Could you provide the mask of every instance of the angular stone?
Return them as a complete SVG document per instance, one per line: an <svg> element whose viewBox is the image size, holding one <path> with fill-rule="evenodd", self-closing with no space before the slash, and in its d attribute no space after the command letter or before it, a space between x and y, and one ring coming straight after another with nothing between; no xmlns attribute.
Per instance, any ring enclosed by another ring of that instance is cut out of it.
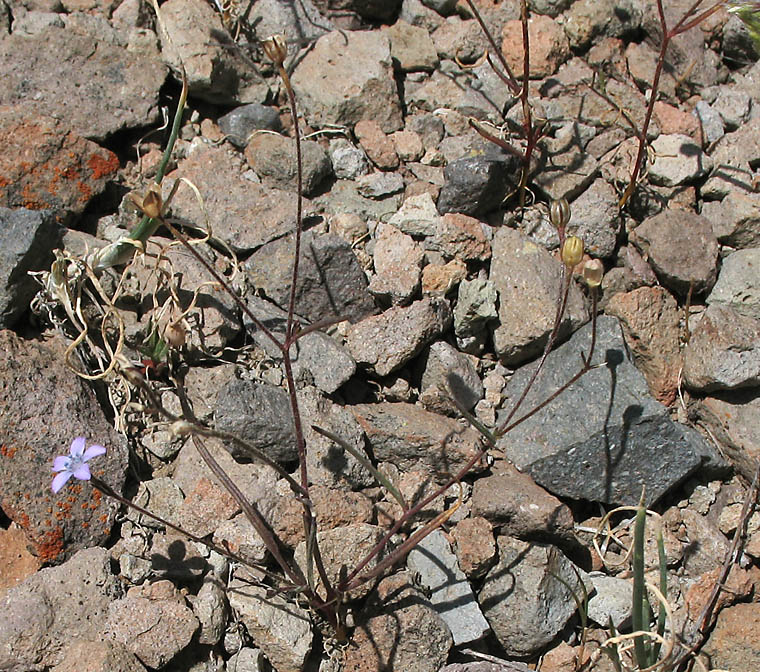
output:
<svg viewBox="0 0 760 672"><path fill-rule="evenodd" d="M440 218L434 201L431 195L426 192L405 199L400 209L390 218L389 223L407 234L415 236L431 236L435 234Z"/></svg>
<svg viewBox="0 0 760 672"><path fill-rule="evenodd" d="M611 37L621 37L628 33L633 33L639 29L642 18L642 10L637 0L581 0L572 4L566 15L564 29L569 38L570 46L575 49L588 47L595 38L606 36Z"/></svg>
<svg viewBox="0 0 760 672"><path fill-rule="evenodd" d="M450 629L455 646L480 640L489 633L490 628L480 609L467 579L457 563L457 559L443 533L439 530L435 530L421 541L407 556L407 566L410 571L416 572L420 582L428 591L431 604Z"/></svg>
<svg viewBox="0 0 760 672"><path fill-rule="evenodd" d="M552 75L556 72L560 65L571 56L568 40L561 25L548 16L538 14L531 17L528 22L528 31L530 43L530 62L529 77L538 79ZM522 24L518 19L506 23L503 30L501 48L503 54L513 72L522 73L523 69L524 54Z"/></svg>
<svg viewBox="0 0 760 672"><path fill-rule="evenodd" d="M384 300L389 301L394 305L405 305L419 292L422 267L424 263L424 252L414 240L391 225L379 222L375 231L374 265L375 271L369 286L369 291Z"/></svg>
<svg viewBox="0 0 760 672"><path fill-rule="evenodd" d="M682 359L679 340L680 316L676 301L667 291L660 287L643 287L630 292L619 292L613 295L606 304L605 313L619 318L625 335L627 345L631 348L636 366L645 376L651 393L659 402L668 405L674 402L677 393L679 371Z"/></svg>
<svg viewBox="0 0 760 672"><path fill-rule="evenodd" d="M437 204L438 210L442 214L456 212L468 215L484 214L497 209L508 192L512 189L510 182L515 175L515 158L505 153L490 152L492 153L462 158L448 164L444 171L445 182L441 190Z"/></svg>
<svg viewBox="0 0 760 672"><path fill-rule="evenodd" d="M668 288L684 297L688 294L691 285L694 294L702 294L712 288L716 278L719 247L709 221L697 214L678 209L665 211L645 220L631 233L631 240L648 259L661 282Z"/></svg>
<svg viewBox="0 0 760 672"><path fill-rule="evenodd" d="M321 37L296 67L291 80L299 104L310 126L321 127L327 124L352 125L363 119L375 119L386 133L398 130L403 126L400 105L393 75L389 40L385 35L376 31L334 31Z"/></svg>
<svg viewBox="0 0 760 672"><path fill-rule="evenodd" d="M40 569L41 565L40 561L28 551L26 537L22 529L15 524L11 524L10 528L0 530L0 595L35 573Z"/></svg>
<svg viewBox="0 0 760 672"><path fill-rule="evenodd" d="M465 261L487 261L491 255L490 245L483 231L483 227L478 219L457 213L448 213L438 220L438 227L434 234L425 241L426 248L432 250L441 252L446 259L456 258Z"/></svg>
<svg viewBox="0 0 760 672"><path fill-rule="evenodd" d="M329 394L336 391L355 373L356 363L343 345L322 331L313 331L300 338L290 352L294 376L298 380L311 379L319 389ZM287 325L287 313L268 301L249 294L246 298L246 305L259 322L273 335L283 341ZM282 361L282 351L244 313L243 318L247 333L259 347L265 351L268 356L278 361Z"/></svg>
<svg viewBox="0 0 760 672"><path fill-rule="evenodd" d="M700 146L687 136L676 134L671 135L661 135L653 141L652 146L655 153L655 159L648 167L648 177L653 184L672 187L692 182L709 173L713 166L711 158L703 153Z"/></svg>
<svg viewBox="0 0 760 672"><path fill-rule="evenodd" d="M0 291L0 330L14 326L28 308L31 301L39 289L39 285L27 272L49 269L53 259L52 249L61 246L62 231L51 211L36 211L23 209L11 210L0 206Z"/></svg>
<svg viewBox="0 0 760 672"><path fill-rule="evenodd" d="M246 145L245 154L248 163L262 179L263 185L287 191L296 191L297 183L297 164L295 139L272 133L255 134ZM302 169L302 194L308 196L314 194L332 171L332 166L325 150L316 141L304 140L301 143Z"/></svg>
<svg viewBox="0 0 760 672"><path fill-rule="evenodd" d="M220 522L228 520L240 510L238 503L226 489L218 485L207 478L201 478L192 490L188 491L184 500L177 513L179 524L186 531L199 537L205 537L216 530Z"/></svg>
<svg viewBox="0 0 760 672"><path fill-rule="evenodd" d="M333 234L313 234L307 230L302 237L295 307L296 313L312 322L334 318L358 320L375 312L375 305L371 295L368 291L366 278L349 242ZM295 238L291 235L270 242L252 255L244 265L247 281L256 288L263 289L267 296L283 309L287 309L289 303Z"/></svg>
<svg viewBox="0 0 760 672"><path fill-rule="evenodd" d="M392 307L379 315L369 317L351 326L348 332L346 344L357 363L366 365L381 377L387 375L404 365L418 354L423 347L445 331L451 325L451 311L446 300L426 297L406 307Z"/></svg>
<svg viewBox="0 0 760 672"><path fill-rule="evenodd" d="M4 616L0 621L0 663L7 671L38 670L59 664L65 659L68 645L72 644L73 633L80 638L95 641L100 639L99 631L111 602L119 595L117 580L111 573L108 551L98 547L82 550L61 566L44 569L8 591L0 597L0 607Z"/></svg>
<svg viewBox="0 0 760 672"><path fill-rule="evenodd" d="M312 645L312 636L309 613L277 594L271 596L268 589L254 584L244 578L234 578L230 583L228 590L230 605L238 615L255 644L263 651L274 668L279 672L302 672Z"/></svg>
<svg viewBox="0 0 760 672"><path fill-rule="evenodd" d="M750 670L760 668L760 649L758 645L757 633L760 628L760 604L756 603L738 604L719 612L715 627L702 651L709 657L710 664L714 669L737 670Z"/></svg>
<svg viewBox="0 0 760 672"><path fill-rule="evenodd" d="M81 548L104 543L110 533L119 504L103 498L100 492L73 478L58 495L51 493L52 463L55 456L68 454L71 441L78 436L86 436L89 442L104 445L108 452L90 463L91 472L119 493L123 487L127 463L127 451L124 441L104 415L91 388L67 366L65 354L69 344L61 337L54 337L43 343L22 340L11 331L0 331L0 352L4 353L0 370L0 467L0 507L6 515L24 529L34 553L45 563L59 563ZM82 367L75 355L69 360L72 365Z"/></svg>
<svg viewBox="0 0 760 672"><path fill-rule="evenodd" d="M335 27L326 15L320 13L313 0L301 0L295 3L283 3L278 0L257 0L246 12L248 26L255 27L255 34L260 40L276 34L282 34L285 38L288 45L305 46L326 33L332 31ZM285 63L289 72L293 61L297 60L300 52L291 47L289 56Z"/></svg>
<svg viewBox="0 0 760 672"><path fill-rule="evenodd" d="M218 119L219 128L229 141L239 149L245 148L254 132L258 130L271 130L277 132L281 130L282 126L277 108L256 103L252 103L237 107Z"/></svg>
<svg viewBox="0 0 760 672"><path fill-rule="evenodd" d="M213 645L217 644L223 635L229 614L224 588L214 579L204 581L204 582L196 597L192 601L193 611L200 624L200 630L198 640L200 644L208 644Z"/></svg>
<svg viewBox="0 0 760 672"><path fill-rule="evenodd" d="M503 534L523 539L548 541L555 544L566 545L574 543L573 524L572 513L568 507L541 487L527 474L520 472L508 462L501 463L495 474L478 479L474 484L472 498L472 515L482 517L500 529Z"/></svg>
<svg viewBox="0 0 760 672"><path fill-rule="evenodd" d="M615 251L618 237L622 224L616 191L609 183L601 179L596 179L585 191L572 202L569 229L574 235L580 236L583 240L585 249L591 256L604 259L611 257Z"/></svg>
<svg viewBox="0 0 760 672"><path fill-rule="evenodd" d="M365 119L359 121L354 128L354 132L362 147L374 164L382 170L391 170L397 168L399 164L399 159L392 140L384 131L378 122L373 119Z"/></svg>
<svg viewBox="0 0 760 672"><path fill-rule="evenodd" d="M119 161L115 154L84 138L70 129L69 125L52 117L25 113L21 107L0 107L0 142L7 149L0 157L0 207L37 210L50 209L63 219L82 213L94 197L102 194L108 182L114 179L119 168Z"/></svg>
<svg viewBox="0 0 760 672"><path fill-rule="evenodd" d="M550 642L562 629L575 611L576 605L568 586L579 591L577 574L572 563L556 548L549 545L520 541L502 535L497 541L499 549L499 561L486 576L478 597L481 605L495 635L509 656L530 656Z"/></svg>
<svg viewBox="0 0 760 672"><path fill-rule="evenodd" d="M476 516L464 519L458 523L451 533L456 543L456 553L459 565L468 578L474 579L482 577L490 567L496 556L496 545L494 540L492 526L485 518Z"/></svg>
<svg viewBox="0 0 760 672"><path fill-rule="evenodd" d="M571 150L560 154L552 155L544 154L533 180L550 199L554 200L562 198L573 199L583 192L594 180L598 172L598 163L595 158L586 152L575 150Z"/></svg>
<svg viewBox="0 0 760 672"><path fill-rule="evenodd" d="M561 263L518 231L503 227L496 232L492 243L492 262L489 277L499 293L499 324L494 331L494 344L496 353L507 366L513 366L539 354L543 349L554 324L557 303L561 289ZM588 319L583 296L577 285L571 284L566 312L559 331L559 338L564 338Z"/></svg>
<svg viewBox="0 0 760 672"><path fill-rule="evenodd" d="M108 617L103 627L105 637L122 644L139 658L143 663L152 668L162 668L188 644L199 627L199 623L177 589L168 580L129 589L126 597L109 604Z"/></svg>
<svg viewBox="0 0 760 672"><path fill-rule="evenodd" d="M133 502L167 521L176 525L178 521L177 514L184 500L184 496L178 485L169 477L161 477L141 482L137 493L133 498ZM163 524L150 517L129 508L126 518L137 524L161 530L166 529Z"/></svg>
<svg viewBox="0 0 760 672"><path fill-rule="evenodd" d="M700 466L703 457L714 460L714 453L697 432L670 420L666 409L649 395L644 378L634 367L624 342L619 324L614 317L600 317L597 322L597 340L592 362L603 365L588 372L549 405L545 411L536 414L508 433L500 443L505 449L505 454L519 469L528 473L541 485L556 495L599 502L634 505L639 501L642 486L646 486L646 502L655 502ZM561 386L579 369L582 353L589 353L591 330L588 324L548 357L542 374L525 399L522 409L525 413ZM520 395L536 363L519 370L510 380L504 393L507 400L514 400Z"/></svg>
<svg viewBox="0 0 760 672"><path fill-rule="evenodd" d="M683 374L686 384L691 388L703 392L713 392L719 390L729 390L746 387L756 387L760 382L760 319L745 316L729 307L717 303L709 306L691 335L684 352Z"/></svg>
<svg viewBox="0 0 760 672"><path fill-rule="evenodd" d="M444 341L438 341L431 345L421 365L423 369L420 385L419 402L428 410L456 417L460 415L459 407L452 400L452 396L469 412L483 396L483 386L474 364L469 357Z"/></svg>
<svg viewBox="0 0 760 672"><path fill-rule="evenodd" d="M458 297L453 316L455 334L459 337L472 336L482 332L490 320L495 320L498 316L496 305L498 297L497 291L493 283L485 279L476 278L472 280L463 280L459 287Z"/></svg>
<svg viewBox="0 0 760 672"><path fill-rule="evenodd" d="M251 380L232 379L220 392L217 400L216 417L216 426L219 430L234 433L274 460L280 463L288 463L297 459L291 407L287 393L283 389L264 383ZM252 459L242 447L232 442L225 442L225 447L235 458Z"/></svg>
<svg viewBox="0 0 760 672"><path fill-rule="evenodd" d="M237 253L247 253L296 229L296 194L268 188L251 182L242 177L243 165L239 157L221 147L206 147L196 151L178 164L178 169L167 176L167 180L183 177L195 184L203 198L204 210L200 206L194 193L186 186L179 189L171 205L172 214L197 226L205 226L206 217L214 235L226 242ZM304 218L314 211L311 203L307 200L304 204Z"/></svg>
<svg viewBox="0 0 760 672"><path fill-rule="evenodd" d="M760 119L752 119L736 131L728 134L721 138L711 153L714 168L710 176L703 186L701 191L703 197L711 199L719 199L724 197L732 191L738 189L748 192L754 192L754 170L760 163Z"/></svg>
<svg viewBox="0 0 760 672"><path fill-rule="evenodd" d="M439 63L438 54L428 31L421 27L413 26L402 20L398 20L395 24L387 28L385 32L389 39L391 55L395 68L403 72L424 71L433 71Z"/></svg>
<svg viewBox="0 0 760 672"><path fill-rule="evenodd" d="M421 469L434 476L438 481L447 479L450 474L454 474L481 451L479 432L469 427L465 427L453 419L430 412L412 404L383 402L378 404L357 404L350 408L366 435L375 457L379 462L391 462L403 471ZM482 467L475 464L473 472Z"/></svg>
<svg viewBox="0 0 760 672"><path fill-rule="evenodd" d="M719 242L734 248L748 248L760 246L760 194L746 192L742 190L733 190L721 201L708 201L703 203L701 214L712 223L713 230Z"/></svg>
<svg viewBox="0 0 760 672"><path fill-rule="evenodd" d="M404 188L403 178L397 173L375 171L366 175L361 176L356 180L359 193L367 198L380 199L388 195L401 192Z"/></svg>
<svg viewBox="0 0 760 672"><path fill-rule="evenodd" d="M269 92L269 87L256 69L250 67L232 41L223 25L221 15L210 5L200 0L170 0L162 6L161 14L162 18L163 57L175 72L179 72L180 64L185 66L190 94L213 103L264 103Z"/></svg>
<svg viewBox="0 0 760 672"><path fill-rule="evenodd" d="M370 169L368 158L362 148L354 145L348 140L344 138L337 138L330 141L329 148L329 154L335 176L339 179L353 180L360 176L368 173Z"/></svg>
<svg viewBox="0 0 760 672"><path fill-rule="evenodd" d="M372 604L363 611L361 620L354 632L345 657L344 672L383 672L387 670L414 670L418 672L437 672L445 662L452 644L452 639L449 629L424 596L412 586L411 578L406 571L384 579L379 585Z"/></svg>
<svg viewBox="0 0 760 672"><path fill-rule="evenodd" d="M595 572L588 575L595 591L588 603L588 617L600 626L606 628L611 621L618 630L630 627L630 620L632 615L633 593L633 583L623 579Z"/></svg>
<svg viewBox="0 0 760 672"><path fill-rule="evenodd" d="M145 672L146 668L141 664L135 656L122 645L115 642L101 640L93 641L82 639L74 639L67 648L65 656L61 663L51 668L51 672Z"/></svg>
<svg viewBox="0 0 760 672"><path fill-rule="evenodd" d="M742 314L760 320L760 274L758 270L760 266L760 247L741 250L737 250L724 259L717 281L707 299L708 305L719 304L727 306Z"/></svg>
<svg viewBox="0 0 760 672"><path fill-rule="evenodd" d="M158 120L159 113L158 104L159 91L166 77L166 68L160 61L153 34L148 32L152 39L145 42L142 48L132 49L100 39L95 35L79 33L60 27L50 26L32 37L18 34L5 35L0 44L0 71L6 74L0 93L0 105L20 105L28 116L43 114L63 120L80 136L94 140L101 140L120 130L148 125ZM72 91L78 92L75 99L60 93L62 81ZM28 94L34 90L33 100Z"/></svg>

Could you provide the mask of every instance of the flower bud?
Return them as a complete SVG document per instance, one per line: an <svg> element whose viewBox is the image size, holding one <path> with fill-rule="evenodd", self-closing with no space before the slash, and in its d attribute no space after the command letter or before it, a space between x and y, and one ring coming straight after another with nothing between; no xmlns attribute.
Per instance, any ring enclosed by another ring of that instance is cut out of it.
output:
<svg viewBox="0 0 760 672"><path fill-rule="evenodd" d="M141 209L145 215L153 219L161 218L162 213L163 203L161 194L157 185L153 185L146 193L142 200Z"/></svg>
<svg viewBox="0 0 760 672"><path fill-rule="evenodd" d="M174 348L180 348L186 343L186 332L181 322L177 321L169 324L164 331L164 338L168 345Z"/></svg>
<svg viewBox="0 0 760 672"><path fill-rule="evenodd" d="M570 236L566 238L562 248L561 257L563 262L568 268L572 268L580 262L583 256L584 247L582 239L577 236Z"/></svg>
<svg viewBox="0 0 760 672"><path fill-rule="evenodd" d="M263 40L262 44L264 51L267 56L276 66L280 67L282 66L287 55L287 46L284 36L280 34L275 34Z"/></svg>
<svg viewBox="0 0 760 672"><path fill-rule="evenodd" d="M191 434L193 430L193 426L191 423L184 420L178 420L171 424L169 428L170 434L176 437L183 437L187 436Z"/></svg>
<svg viewBox="0 0 760 672"><path fill-rule="evenodd" d="M582 276L584 280L589 287L598 287L601 283L603 277L604 269L602 262L597 259L589 259L584 265L582 271Z"/></svg>
<svg viewBox="0 0 760 672"><path fill-rule="evenodd" d="M554 227L559 230L563 229L569 223L571 215L570 207L568 201L564 198L553 200L550 207L550 220Z"/></svg>

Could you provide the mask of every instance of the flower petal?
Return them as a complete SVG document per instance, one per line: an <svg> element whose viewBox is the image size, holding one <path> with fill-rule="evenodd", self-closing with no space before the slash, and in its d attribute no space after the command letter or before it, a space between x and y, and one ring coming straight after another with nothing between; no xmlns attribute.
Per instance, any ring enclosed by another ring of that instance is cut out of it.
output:
<svg viewBox="0 0 760 672"><path fill-rule="evenodd" d="M86 437L76 437L72 442L70 449L70 456L81 456L84 452L86 444Z"/></svg>
<svg viewBox="0 0 760 672"><path fill-rule="evenodd" d="M74 477L80 480L90 480L91 476L90 467L85 463L83 463L75 469L72 473Z"/></svg>
<svg viewBox="0 0 760 672"><path fill-rule="evenodd" d="M52 471L57 472L63 471L68 469L70 458L70 456L58 456L54 459Z"/></svg>
<svg viewBox="0 0 760 672"><path fill-rule="evenodd" d="M103 455L107 452L105 447L96 444L92 445L85 450L83 454L83 460L86 461L98 456Z"/></svg>
<svg viewBox="0 0 760 672"><path fill-rule="evenodd" d="M69 471L63 471L57 474L53 479L52 484L52 491L57 494L60 490L66 483L73 474Z"/></svg>

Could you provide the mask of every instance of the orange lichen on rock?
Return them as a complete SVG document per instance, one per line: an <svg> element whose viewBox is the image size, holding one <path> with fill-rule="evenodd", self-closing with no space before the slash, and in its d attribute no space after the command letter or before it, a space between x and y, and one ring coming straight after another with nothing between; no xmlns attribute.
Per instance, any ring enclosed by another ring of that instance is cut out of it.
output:
<svg viewBox="0 0 760 672"><path fill-rule="evenodd" d="M107 158L97 154L93 154L87 161L87 165L92 171L92 179L100 179L111 175L117 172L119 165L118 157L114 154L110 152Z"/></svg>
<svg viewBox="0 0 760 672"><path fill-rule="evenodd" d="M0 447L0 455L7 458L12 459L15 455L17 451L17 446L13 445L2 444Z"/></svg>
<svg viewBox="0 0 760 672"><path fill-rule="evenodd" d="M61 527L58 527L43 535L43 540L36 544L37 556L44 563L52 562L57 559L63 551L63 531Z"/></svg>

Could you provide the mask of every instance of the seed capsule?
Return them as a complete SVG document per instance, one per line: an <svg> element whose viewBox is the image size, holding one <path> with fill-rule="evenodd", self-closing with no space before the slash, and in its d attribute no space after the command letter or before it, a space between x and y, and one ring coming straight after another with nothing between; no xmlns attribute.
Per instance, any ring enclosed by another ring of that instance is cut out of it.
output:
<svg viewBox="0 0 760 672"><path fill-rule="evenodd" d="M262 43L264 51L268 58L270 58L276 66L281 67L287 55L287 46L284 36L280 34L275 34L265 39Z"/></svg>
<svg viewBox="0 0 760 672"><path fill-rule="evenodd" d="M580 262L583 256L583 240L577 236L570 236L566 238L562 248L561 257L563 262L568 268L572 268Z"/></svg>
<svg viewBox="0 0 760 672"><path fill-rule="evenodd" d="M552 201L550 208L550 220L554 227L559 230L563 229L569 223L571 215L570 207L568 201L564 198Z"/></svg>
<svg viewBox="0 0 760 672"><path fill-rule="evenodd" d="M591 259L586 261L583 267L582 274L583 279L589 287L598 287L602 281L604 270L602 262L597 259Z"/></svg>

